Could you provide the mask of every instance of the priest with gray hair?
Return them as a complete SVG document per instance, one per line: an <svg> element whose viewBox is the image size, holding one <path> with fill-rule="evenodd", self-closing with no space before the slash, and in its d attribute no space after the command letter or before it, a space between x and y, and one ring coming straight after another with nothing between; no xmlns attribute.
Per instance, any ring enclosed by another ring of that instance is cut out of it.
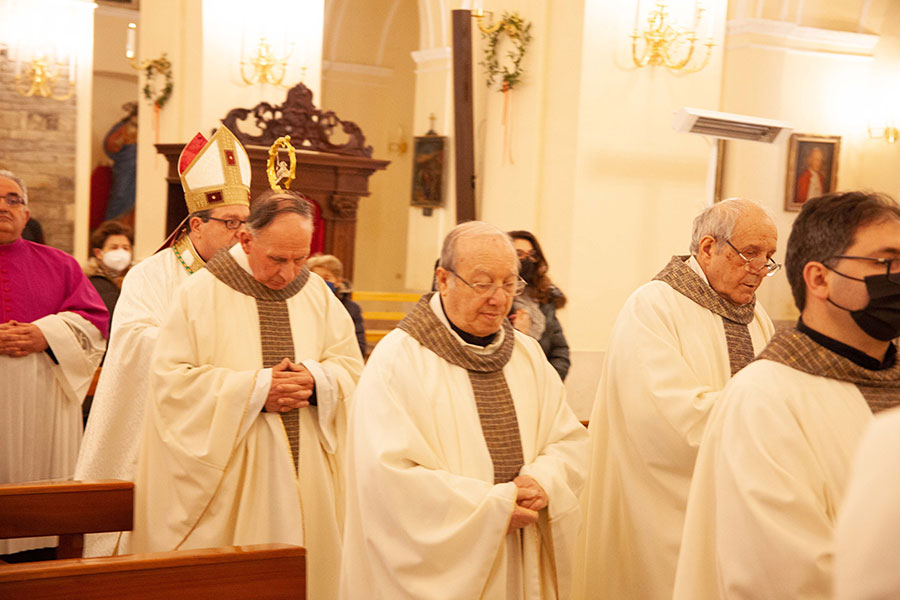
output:
<svg viewBox="0 0 900 600"><path fill-rule="evenodd" d="M425 295L407 317L376 346L359 383L351 417L348 453L348 498L341 577L341 599L532 598L570 598L575 541L581 520L578 498L586 475L587 433L566 403L565 388L535 339L514 330L507 318L514 297L523 291L516 254L508 235L483 221L458 225L445 239L436 276L438 292Z"/></svg>
<svg viewBox="0 0 900 600"><path fill-rule="evenodd" d="M693 467L708 417L727 382L762 350L774 333L773 325L754 294L762 282L780 267L773 259L778 234L772 218L756 202L733 198L707 208L694 220L689 256L674 256L663 270L629 297L614 323L590 423L592 449L591 480L584 499L586 522L582 538L576 598L604 598L655 599L671 597Z"/></svg>
<svg viewBox="0 0 900 600"><path fill-rule="evenodd" d="M336 598L340 547L342 491L341 453L345 438L346 410L363 365L350 316L321 278L311 277L306 264L313 231L312 212L306 199L293 192L269 191L254 200L245 229L239 231L239 245L221 251L176 290L168 316L160 332L150 369L152 395L147 407L143 443L135 479L135 518L132 550L144 552L265 543L286 543L305 546L308 552L310 598Z"/></svg>

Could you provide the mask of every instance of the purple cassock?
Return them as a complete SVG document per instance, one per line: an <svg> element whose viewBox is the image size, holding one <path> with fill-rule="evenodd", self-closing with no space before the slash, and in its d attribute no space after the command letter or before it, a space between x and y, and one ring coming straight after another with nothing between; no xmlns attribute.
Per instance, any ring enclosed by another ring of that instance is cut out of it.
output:
<svg viewBox="0 0 900 600"><path fill-rule="evenodd" d="M95 288L85 276L74 258L64 252L51 247L20 239L8 244L0 244L0 324L12 320L29 323L48 315L69 311L78 314L95 326L104 337L108 337L109 317L107 310Z"/></svg>

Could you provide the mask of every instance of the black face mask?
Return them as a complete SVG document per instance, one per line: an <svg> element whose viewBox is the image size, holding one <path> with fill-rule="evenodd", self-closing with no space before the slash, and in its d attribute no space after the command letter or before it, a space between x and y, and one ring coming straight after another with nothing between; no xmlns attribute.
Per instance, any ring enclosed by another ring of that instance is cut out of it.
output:
<svg viewBox="0 0 900 600"><path fill-rule="evenodd" d="M537 264L526 258L524 258L519 261L520 266L519 269L519 274L528 284L532 283L536 272Z"/></svg>
<svg viewBox="0 0 900 600"><path fill-rule="evenodd" d="M865 282L870 301L864 308L857 310L850 310L835 303L828 297L828 301L835 306L848 311L855 322L865 333L880 341L890 341L900 336L900 283L891 280L887 274L868 276L861 280L837 273L852 279Z"/></svg>

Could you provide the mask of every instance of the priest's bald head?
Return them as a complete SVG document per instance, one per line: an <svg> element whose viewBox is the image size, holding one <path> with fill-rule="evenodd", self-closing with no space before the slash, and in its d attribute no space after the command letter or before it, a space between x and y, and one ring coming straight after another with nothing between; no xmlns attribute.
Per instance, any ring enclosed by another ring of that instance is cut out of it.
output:
<svg viewBox="0 0 900 600"><path fill-rule="evenodd" d="M254 201L244 230L239 233L239 239L243 250L246 254L254 278L267 287L277 290L283 289L300 274L309 256L313 227L313 214L309 202L302 195L288 191L268 191Z"/></svg>
<svg viewBox="0 0 900 600"><path fill-rule="evenodd" d="M0 244L9 244L20 238L29 218L29 212L27 208L27 191L22 180L10 171L0 170Z"/></svg>
<svg viewBox="0 0 900 600"><path fill-rule="evenodd" d="M448 318L456 327L476 337L484 337L496 333L509 313L514 296L521 294L524 284L518 274L519 262L510 237L494 226L480 221L473 221L456 226L444 240L440 263L436 273L436 279L443 306Z"/></svg>
<svg viewBox="0 0 900 600"><path fill-rule="evenodd" d="M735 305L745 305L754 300L755 293L765 277L772 275L780 266L771 258L776 250L777 230L772 217L759 205L747 199L728 199L706 209L694 219L690 251L696 258L710 285L720 296Z"/></svg>

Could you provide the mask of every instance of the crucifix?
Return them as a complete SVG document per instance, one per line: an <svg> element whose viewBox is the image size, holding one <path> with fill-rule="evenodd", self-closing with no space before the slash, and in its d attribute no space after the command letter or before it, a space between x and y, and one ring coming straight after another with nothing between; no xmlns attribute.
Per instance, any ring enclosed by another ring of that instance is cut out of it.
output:
<svg viewBox="0 0 900 600"><path fill-rule="evenodd" d="M456 186L457 201L456 206L458 223L475 219L475 192L473 110L472 39L472 12L466 9L452 10L454 111Z"/></svg>

